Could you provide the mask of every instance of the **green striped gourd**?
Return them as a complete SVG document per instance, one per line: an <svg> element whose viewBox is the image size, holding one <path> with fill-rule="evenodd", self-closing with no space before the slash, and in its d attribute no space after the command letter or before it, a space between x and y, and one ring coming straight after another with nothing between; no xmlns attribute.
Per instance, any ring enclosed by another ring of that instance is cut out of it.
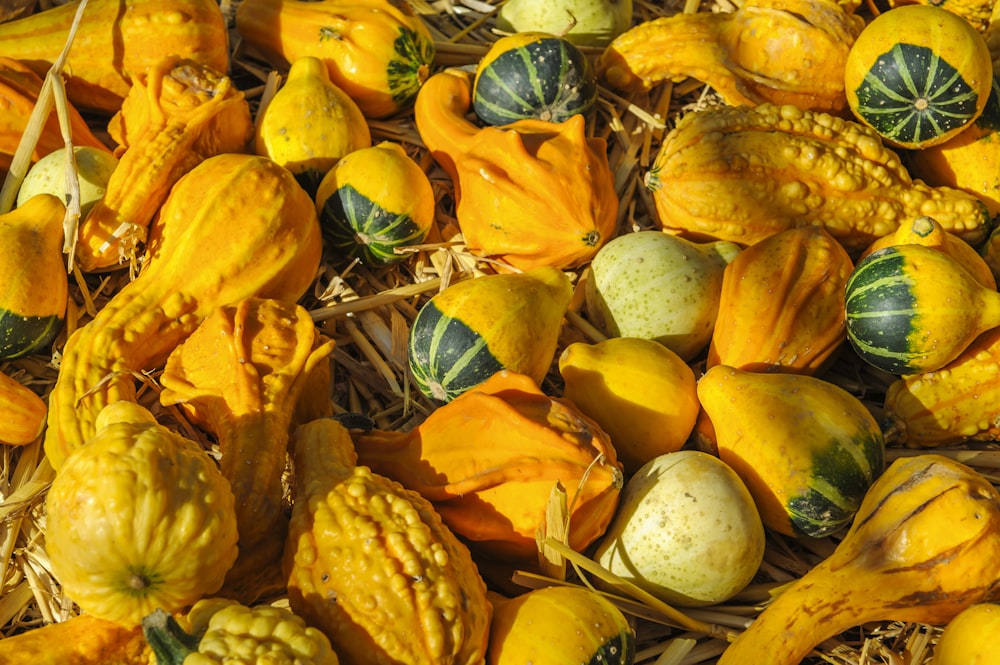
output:
<svg viewBox="0 0 1000 665"><path fill-rule="evenodd" d="M477 67L473 90L473 107L480 120L489 125L505 125L521 119L532 118L559 123L577 114L587 115L594 106L597 96L597 85L594 71L586 57L575 45L566 39L545 33L535 32L522 32L501 38L490 48Z"/></svg>
<svg viewBox="0 0 1000 665"><path fill-rule="evenodd" d="M899 147L915 149L941 143L956 135L982 113L992 88L992 61L985 39L965 19L949 11L930 4L903 5L882 13L864 28L849 51L845 67L845 88L849 106L859 120L875 129L887 142Z"/></svg>
<svg viewBox="0 0 1000 665"><path fill-rule="evenodd" d="M420 391L429 398L447 402L504 369L529 376L540 384L554 360L562 321L572 294L570 279L557 268L543 267L522 273L493 274L465 280L450 285L423 305L412 325L409 338L409 367Z"/></svg>
<svg viewBox="0 0 1000 665"><path fill-rule="evenodd" d="M698 436L718 451L718 456L735 470L751 492L765 526L788 536L824 537L842 528L852 520L870 486L884 469L885 443L878 423L862 401L831 382L809 375L747 371L723 364L711 367L698 382L697 392L705 417L698 425Z"/></svg>
<svg viewBox="0 0 1000 665"><path fill-rule="evenodd" d="M396 253L395 249L421 243L426 237L434 221L435 211L435 197L430 180L418 164L397 143L384 141L374 146L355 150L342 158L324 175L316 193L316 206L326 249L339 256L357 257L367 264L386 265L404 260L408 254Z"/></svg>
<svg viewBox="0 0 1000 665"><path fill-rule="evenodd" d="M1000 293L982 285L962 263L943 251L922 245L908 244L886 247L870 254L858 263L848 281L845 291L845 306L848 341L860 357L874 367L893 374L914 374L939 369L955 358L981 333L1000 325Z"/></svg>

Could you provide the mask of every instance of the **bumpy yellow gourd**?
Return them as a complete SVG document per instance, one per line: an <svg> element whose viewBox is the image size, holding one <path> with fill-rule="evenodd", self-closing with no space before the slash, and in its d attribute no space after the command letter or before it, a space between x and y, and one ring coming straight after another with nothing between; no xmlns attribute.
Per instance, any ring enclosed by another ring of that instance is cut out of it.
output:
<svg viewBox="0 0 1000 665"><path fill-rule="evenodd" d="M85 446L68 458L53 482L46 500L46 547L53 571L66 593L87 612L98 617L134 626L157 607L176 612L219 588L237 553L237 531L232 490L209 455L197 444L158 424L150 412L133 402L116 402L102 409L95 424L96 433Z"/></svg>
<svg viewBox="0 0 1000 665"><path fill-rule="evenodd" d="M423 497L356 463L357 456L348 430L333 419L319 419L301 425L292 436L296 491L284 561L291 609L328 635L335 649L347 662L386 665L404 662L413 665L479 665L485 656L492 610L486 596L486 588L468 549L442 523L440 517Z"/></svg>
<svg viewBox="0 0 1000 665"><path fill-rule="evenodd" d="M348 94L332 82L326 67L320 58L308 56L294 60L284 84L262 110L258 118L254 145L256 154L268 157L291 171L310 194L314 194L324 175L343 157L355 150L371 146L371 136L367 122L361 110Z"/></svg>
<svg viewBox="0 0 1000 665"><path fill-rule="evenodd" d="M899 225L921 215L932 216L948 231L975 245L983 241L992 225L985 205L974 195L944 187L931 187L910 177L896 153L886 147L874 129L829 114L806 111L791 105L762 104L756 107L726 107L687 113L665 138L645 182L652 191L660 225L667 230L695 237L725 239L748 245L786 228L820 224L851 252L859 252L879 238L896 230Z"/></svg>
<svg viewBox="0 0 1000 665"><path fill-rule="evenodd" d="M600 75L613 87L634 90L647 89L658 82L690 76L708 84L732 105L755 105L761 103L792 104L803 108L835 112L846 108L843 70L849 48L863 26L863 20L840 4L827 0L747 0L734 11L679 13L641 23L614 39L600 57L598 68Z"/></svg>

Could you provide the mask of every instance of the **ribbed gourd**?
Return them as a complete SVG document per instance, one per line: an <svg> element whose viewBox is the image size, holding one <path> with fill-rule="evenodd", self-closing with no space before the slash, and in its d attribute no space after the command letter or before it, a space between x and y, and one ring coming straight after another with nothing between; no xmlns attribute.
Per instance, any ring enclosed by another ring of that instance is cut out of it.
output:
<svg viewBox="0 0 1000 665"><path fill-rule="evenodd" d="M499 38L478 63L473 86L473 109L480 120L489 125L505 125L520 119L531 118L554 122L561 122L576 114L588 115L594 107L597 97L597 82L592 66L582 51L567 39L550 34L534 32L520 32Z"/></svg>
<svg viewBox="0 0 1000 665"><path fill-rule="evenodd" d="M320 58L305 55L292 63L285 83L274 95L259 114L254 145L256 154L269 158L290 171L309 194L314 195L321 179L340 159L352 151L371 146L371 136L366 118L354 100L343 90L331 81L327 68Z"/></svg>
<svg viewBox="0 0 1000 665"><path fill-rule="evenodd" d="M845 89L850 108L860 121L874 128L891 145L911 149L917 149L944 142L959 133L982 113L991 91L993 76L992 60L985 39L967 20L952 12L932 4L913 4L892 8L870 21L849 50L845 66Z"/></svg>
<svg viewBox="0 0 1000 665"><path fill-rule="evenodd" d="M317 213L323 234L325 249L335 257L357 258L367 265L382 266L404 261L409 255L401 249L424 242L435 220L435 194L428 176L418 163L397 142L383 141L376 145L357 149L340 159L321 179L315 195Z"/></svg>
<svg viewBox="0 0 1000 665"><path fill-rule="evenodd" d="M434 400L447 402L504 369L528 375L540 384L554 358L562 319L568 308L573 288L567 275L556 268L546 267L520 273L492 274L456 282L434 296L421 307L411 327L408 344L410 369L417 386L423 394Z"/></svg>
<svg viewBox="0 0 1000 665"><path fill-rule="evenodd" d="M913 244L886 247L870 254L859 262L849 279L845 291L845 305L848 340L861 359L879 369L892 374L912 374L937 370L956 358L980 334L1000 324L1000 293L983 285L953 256L935 248Z"/></svg>
<svg viewBox="0 0 1000 665"><path fill-rule="evenodd" d="M789 536L824 537L849 524L873 481L882 473L885 455L885 442L877 420L859 399L831 382L807 375L747 371L716 364L699 379L698 394L706 419L698 424L699 436L706 437L711 448L741 476L753 496L766 526Z"/></svg>
<svg viewBox="0 0 1000 665"><path fill-rule="evenodd" d="M4 286L0 293L0 359L13 359L41 351L52 342L63 327L68 301L68 279L62 251L63 245L65 206L55 195L43 193L33 197L20 206L0 216L0 279Z"/></svg>
<svg viewBox="0 0 1000 665"><path fill-rule="evenodd" d="M237 528L232 490L213 460L200 445L159 424L147 409L131 401L108 404L97 417L95 435L68 459L55 478L46 498L46 546L54 573L67 594L90 614L126 625L137 625L157 607L173 613L218 590L237 555Z"/></svg>
<svg viewBox="0 0 1000 665"><path fill-rule="evenodd" d="M310 421L296 428L291 441L295 476L295 494L283 566L288 582L290 609L327 635L339 656L351 663L433 665L476 665L484 661L492 610L486 596L486 587L468 549L443 523L431 504L418 494L356 462L357 455L348 430L331 417Z"/></svg>

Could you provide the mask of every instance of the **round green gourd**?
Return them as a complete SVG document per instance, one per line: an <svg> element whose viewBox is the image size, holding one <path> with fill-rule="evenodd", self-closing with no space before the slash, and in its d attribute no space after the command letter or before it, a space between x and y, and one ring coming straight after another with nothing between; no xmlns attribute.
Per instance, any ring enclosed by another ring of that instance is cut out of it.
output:
<svg viewBox="0 0 1000 665"><path fill-rule="evenodd" d="M326 249L336 254L360 258L365 264L386 265L400 262L408 256L404 253L396 253L395 249L421 243L426 237L434 221L435 201L432 186L426 174L401 146L392 142L382 142L374 146L355 150L339 160L320 182L315 198L317 211Z"/></svg>
<svg viewBox="0 0 1000 665"><path fill-rule="evenodd" d="M858 263L847 282L845 297L847 335L851 345L862 359L878 369L894 374L912 374L937 370L955 358L981 333L1000 325L1000 293L984 286L956 259L940 250L920 245L909 244L886 247L870 254Z"/></svg>
<svg viewBox="0 0 1000 665"><path fill-rule="evenodd" d="M587 115L594 106L597 96L596 78L589 62L580 49L566 39L545 33L523 32L500 38L489 50L478 65L473 88L473 107L477 116L487 125L505 125L521 119L531 118L559 123L577 114Z"/></svg>
<svg viewBox="0 0 1000 665"><path fill-rule="evenodd" d="M411 327L408 346L410 368L418 389L429 398L447 402L483 382L497 372L504 369L529 376L540 384L554 359L562 320L572 295L570 279L557 268L544 267L522 273L487 275L454 283L431 298L420 310Z"/></svg>
<svg viewBox="0 0 1000 665"><path fill-rule="evenodd" d="M965 19L949 11L927 4L898 6L881 14L867 25L850 49L845 65L845 89L849 106L859 120L875 129L888 143L898 147L917 149L944 142L961 131L982 113L992 88L992 61L986 41Z"/></svg>

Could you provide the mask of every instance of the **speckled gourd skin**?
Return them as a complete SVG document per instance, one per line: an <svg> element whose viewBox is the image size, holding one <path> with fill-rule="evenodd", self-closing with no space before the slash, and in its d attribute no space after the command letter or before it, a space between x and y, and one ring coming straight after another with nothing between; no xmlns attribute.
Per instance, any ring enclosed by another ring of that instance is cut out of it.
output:
<svg viewBox="0 0 1000 665"><path fill-rule="evenodd" d="M863 26L863 20L837 3L827 0L749 0L734 12L713 12L679 13L638 24L612 41L598 61L598 74L612 87L628 90L643 90L663 81L691 77L708 84L731 105L755 105L761 103L794 104L803 108L834 112L847 108L843 74L847 53Z"/></svg>
<svg viewBox="0 0 1000 665"><path fill-rule="evenodd" d="M288 579L289 602L292 610L326 633L342 661L355 665L477 665L484 661L492 609L482 580L467 548L445 527L429 502L414 492L356 463L357 456L348 430L333 419L318 419L298 427L293 436L293 458L295 469L295 496L284 563Z"/></svg>
<svg viewBox="0 0 1000 665"><path fill-rule="evenodd" d="M879 238L895 231L899 225L922 215L932 216L948 231L975 245L985 239L992 225L985 205L975 195L945 187L932 187L910 177L897 154L884 145L877 133L861 125L829 114L807 111L791 105L762 104L756 107L725 107L686 114L666 137L645 182L652 191L660 225L666 230L701 239L722 239L749 245L786 228L820 224L853 254L859 252Z"/></svg>

